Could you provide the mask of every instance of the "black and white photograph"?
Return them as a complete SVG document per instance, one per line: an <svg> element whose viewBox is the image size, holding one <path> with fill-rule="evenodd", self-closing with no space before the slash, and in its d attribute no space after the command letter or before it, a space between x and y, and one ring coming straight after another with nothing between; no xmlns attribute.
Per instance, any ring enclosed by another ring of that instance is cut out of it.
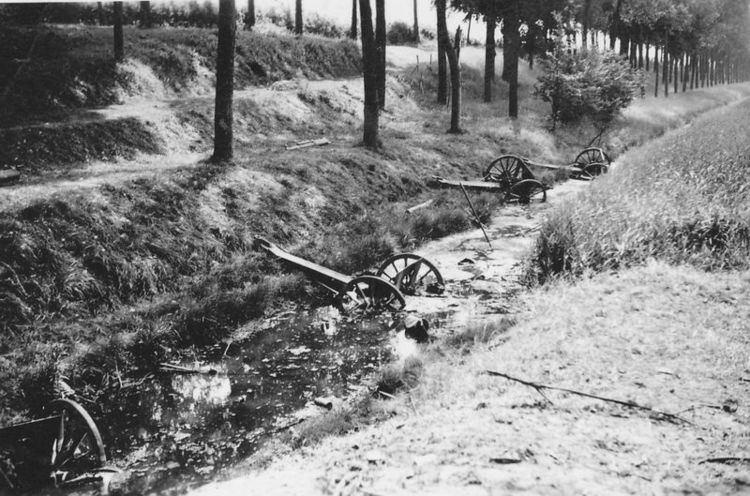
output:
<svg viewBox="0 0 750 496"><path fill-rule="evenodd" d="M54 1L0 0L0 496L409 496L750 495L750 0L240 0Z"/></svg>

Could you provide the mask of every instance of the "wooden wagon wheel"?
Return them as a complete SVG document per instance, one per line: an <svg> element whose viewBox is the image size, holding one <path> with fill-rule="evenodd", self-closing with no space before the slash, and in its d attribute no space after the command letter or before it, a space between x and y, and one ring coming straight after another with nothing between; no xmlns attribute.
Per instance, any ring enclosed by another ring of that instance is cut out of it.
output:
<svg viewBox="0 0 750 496"><path fill-rule="evenodd" d="M60 399L50 403L47 408L50 412L59 416L59 420L56 435L53 441L50 465L52 474L57 484L64 484L66 480L70 480L81 474L103 466L106 462L105 451L100 432L90 415L76 402L64 399Z"/></svg>
<svg viewBox="0 0 750 496"><path fill-rule="evenodd" d="M485 172L484 177L484 181L496 182L506 184L510 184L527 178L527 168L521 158L513 155L506 155L498 158L491 162Z"/></svg>
<svg viewBox="0 0 750 496"><path fill-rule="evenodd" d="M514 200L521 204L542 203L546 201L546 188L540 181L533 179L525 179L510 186L509 195L509 199Z"/></svg>
<svg viewBox="0 0 750 496"><path fill-rule="evenodd" d="M578 172L577 178L585 180L592 180L596 177L608 172L608 165L604 163L598 162L591 162L580 168L580 172Z"/></svg>
<svg viewBox="0 0 750 496"><path fill-rule="evenodd" d="M587 148L580 152L573 163L575 165L583 169L587 165L593 163L600 163L607 166L611 165L611 158L600 148Z"/></svg>
<svg viewBox="0 0 750 496"><path fill-rule="evenodd" d="M388 258L377 271L377 275L386 279L399 289L405 295L415 295L423 291L429 294L442 294L445 287L443 278L439 271L432 263L420 256L409 253L401 253Z"/></svg>
<svg viewBox="0 0 750 496"><path fill-rule="evenodd" d="M402 310L405 306L405 301L404 297L398 289L391 283L377 276L365 275L353 278L347 285L344 292L341 296L340 306L345 312L378 310L383 311L397 311Z"/></svg>

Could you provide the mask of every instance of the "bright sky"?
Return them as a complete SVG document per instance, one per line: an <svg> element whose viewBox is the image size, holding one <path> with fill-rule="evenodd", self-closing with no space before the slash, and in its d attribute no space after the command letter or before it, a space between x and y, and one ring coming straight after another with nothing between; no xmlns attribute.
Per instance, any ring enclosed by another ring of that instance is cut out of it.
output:
<svg viewBox="0 0 750 496"><path fill-rule="evenodd" d="M348 26L351 21L351 12L352 4L351 0L303 0L303 14L316 13L323 17L328 18L343 26ZM410 27L413 23L413 0L386 0L385 4L386 10L386 20L388 24L398 21L406 22ZM417 0L418 10L418 16L420 28L428 28L435 32L436 12L431 0ZM255 0L256 9L262 12L274 8L282 11L288 9L293 13L295 0ZM452 34L464 16L460 14L449 11L448 18L448 27ZM484 40L484 24L473 22L472 27L472 39ZM245 0L236 0L238 9L242 9L246 4ZM465 22L462 27L465 35L467 27ZM374 10L374 1L370 2Z"/></svg>
<svg viewBox="0 0 750 496"><path fill-rule="evenodd" d="M352 4L351 0L303 0L303 15L309 15L315 12L322 17L330 19L342 26L348 26L351 21L351 12ZM386 0L386 17L387 25L398 21L405 22L411 26L413 22L413 0ZM420 28L426 28L435 32L436 14L432 0L417 0ZM286 10L294 11L295 0L255 0L256 9L261 12L273 9L281 11ZM462 22L464 15L448 10L448 29L453 34L460 22L465 36L468 25ZM484 24L480 22L472 22L471 35L473 40L485 41ZM235 0L238 10L244 10L247 4L246 0ZM172 1L177 4L188 3L189 0L152 0L156 3ZM0 0L0 3L26 3L34 0ZM219 0L208 0L217 5ZM54 2L61 2L67 0L50 0ZM85 2L92 2L96 0L81 0ZM374 11L374 1L370 2ZM205 0L196 0L201 4Z"/></svg>

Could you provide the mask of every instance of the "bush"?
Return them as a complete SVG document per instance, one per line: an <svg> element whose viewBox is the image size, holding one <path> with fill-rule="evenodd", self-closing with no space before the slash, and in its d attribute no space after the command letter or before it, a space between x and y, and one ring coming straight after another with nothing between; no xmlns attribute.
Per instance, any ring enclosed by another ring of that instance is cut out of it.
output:
<svg viewBox="0 0 750 496"><path fill-rule="evenodd" d="M316 14L313 14L305 19L304 25L305 33L312 34L330 38L340 38L344 37L347 31L330 20L322 17Z"/></svg>
<svg viewBox="0 0 750 496"><path fill-rule="evenodd" d="M392 45L400 45L417 42L416 40L414 32L410 26L403 22L396 22L389 26L387 33L387 42Z"/></svg>
<svg viewBox="0 0 750 496"><path fill-rule="evenodd" d="M541 63L543 72L535 89L535 95L551 104L551 119L554 127L557 122L573 122L589 116L604 129L619 112L631 102L638 92L643 92L643 76L639 71L632 69L626 59L610 51L602 53L595 50L572 52L562 46L558 42L557 48Z"/></svg>

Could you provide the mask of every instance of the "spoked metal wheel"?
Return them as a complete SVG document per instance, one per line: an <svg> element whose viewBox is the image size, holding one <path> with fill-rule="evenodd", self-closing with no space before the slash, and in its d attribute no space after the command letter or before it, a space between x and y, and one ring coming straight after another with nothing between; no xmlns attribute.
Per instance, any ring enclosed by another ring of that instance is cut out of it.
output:
<svg viewBox="0 0 750 496"><path fill-rule="evenodd" d="M391 257L384 262L378 270L377 275L389 281L405 295L432 294L442 294L445 288L443 277L438 270L432 263L420 256L409 253L403 253Z"/></svg>
<svg viewBox="0 0 750 496"><path fill-rule="evenodd" d="M491 162L484 174L484 180L486 181L510 184L517 181L528 178L529 172L524 162L520 157L512 155L506 155L498 158Z"/></svg>
<svg viewBox="0 0 750 496"><path fill-rule="evenodd" d="M81 475L101 467L106 463L106 456L100 432L90 415L79 404L69 400L62 399L51 402L47 407L53 415L59 415L59 419L56 434L52 444L52 452L50 462L51 474L55 481L56 485L63 485Z"/></svg>
<svg viewBox="0 0 750 496"><path fill-rule="evenodd" d="M405 306L405 301L404 297L397 287L386 280L376 276L365 275L354 278L350 281L341 297L341 307L346 313L362 311L397 311L402 310Z"/></svg>
<svg viewBox="0 0 750 496"><path fill-rule="evenodd" d="M600 173L606 173L611 162L610 157L600 148L586 148L577 156L573 164L583 170L586 170L587 166L595 163L604 165L604 168L600 168Z"/></svg>
<svg viewBox="0 0 750 496"><path fill-rule="evenodd" d="M537 180L531 179L527 179L514 183L509 190L509 199L517 201L520 204L542 203L546 201L546 186Z"/></svg>

